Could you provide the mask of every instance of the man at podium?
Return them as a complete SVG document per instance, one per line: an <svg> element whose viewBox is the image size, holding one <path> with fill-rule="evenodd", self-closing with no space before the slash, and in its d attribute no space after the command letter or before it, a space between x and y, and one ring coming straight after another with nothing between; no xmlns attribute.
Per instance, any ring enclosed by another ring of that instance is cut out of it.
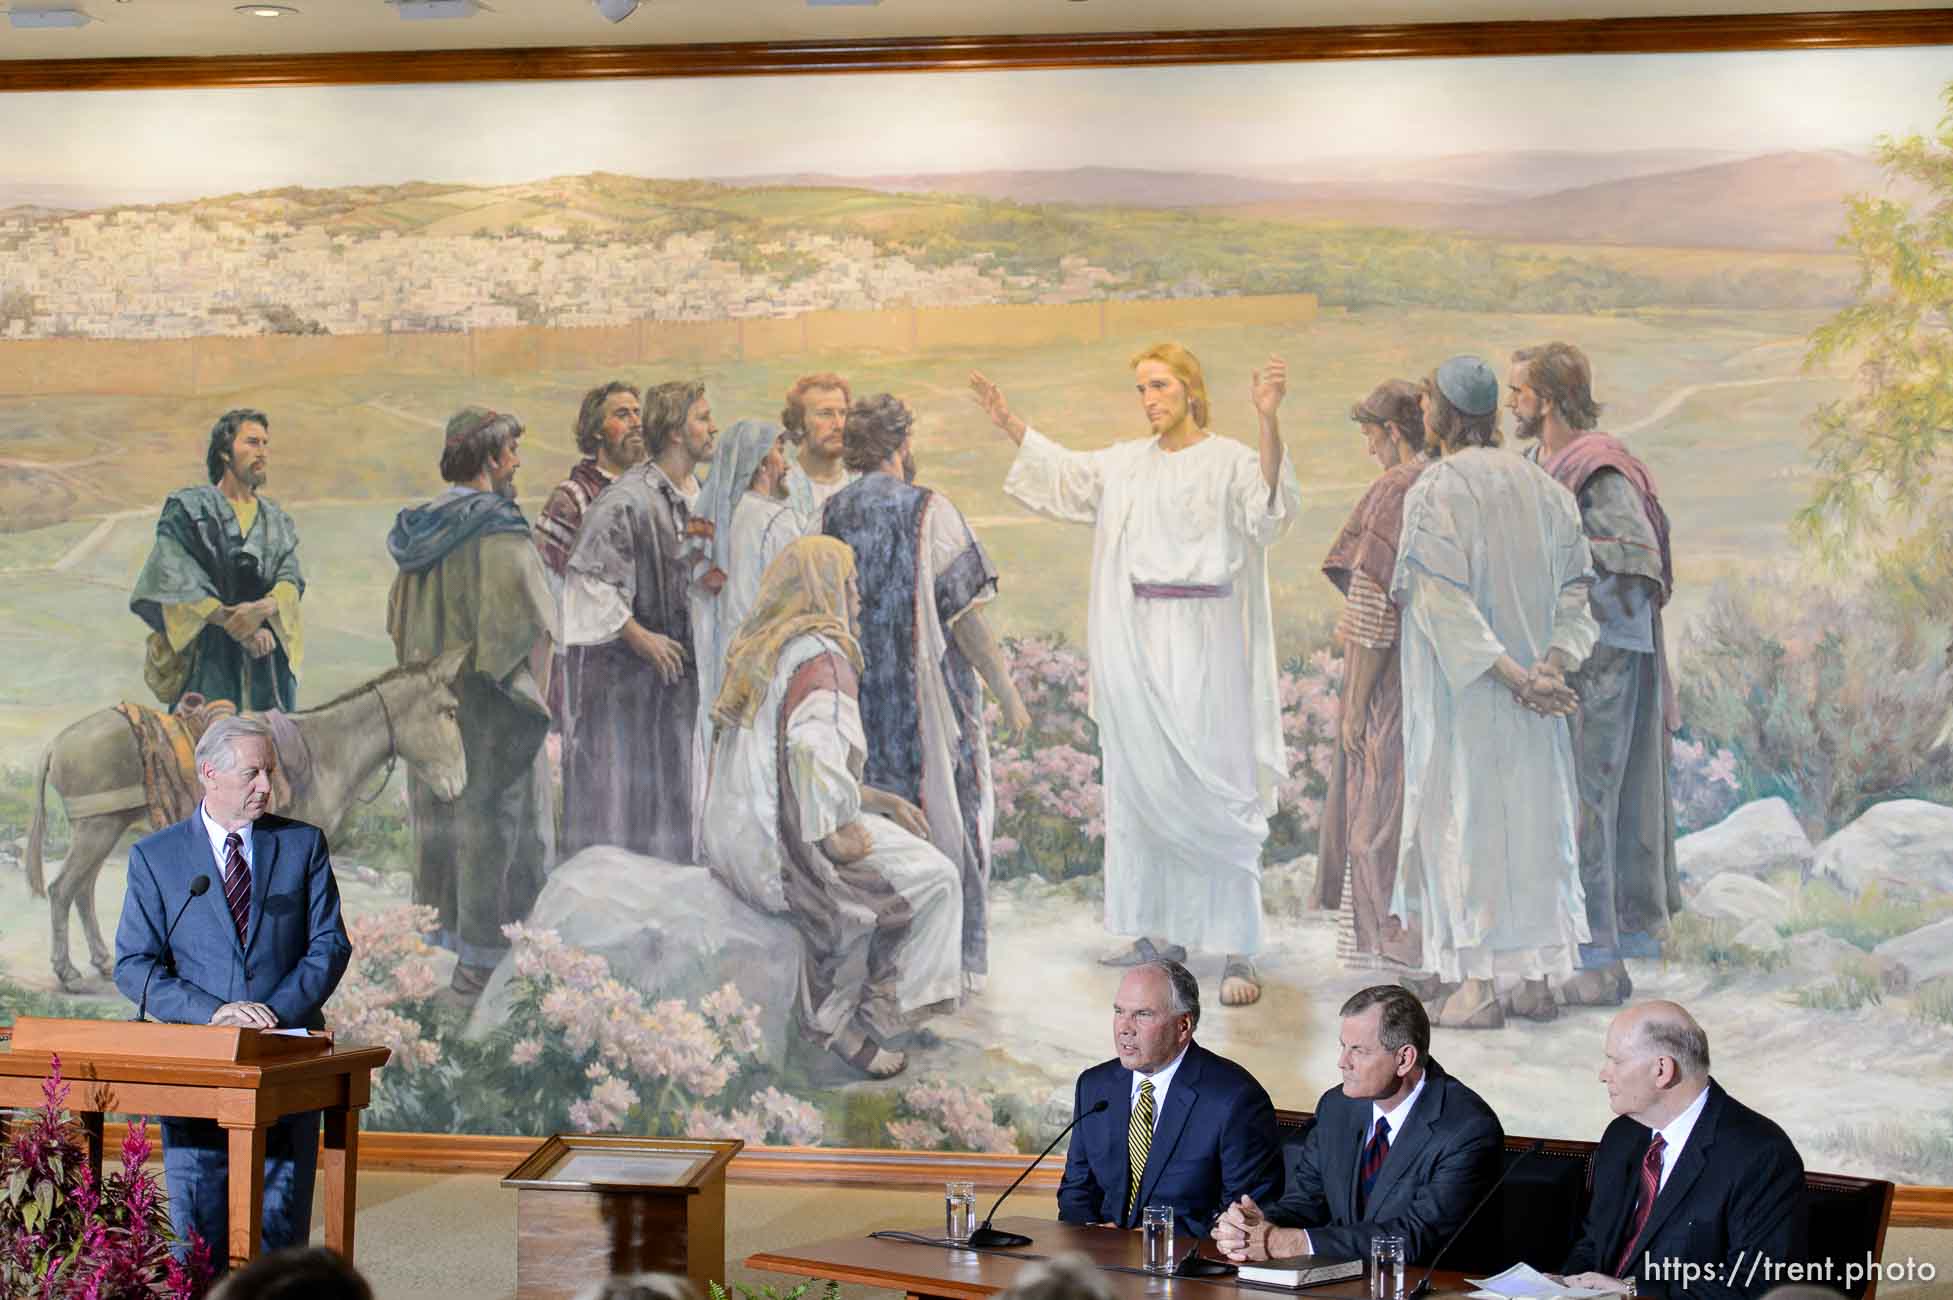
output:
<svg viewBox="0 0 1953 1300"><path fill-rule="evenodd" d="M266 813L275 761L271 731L254 716L236 715L216 721L203 735L194 754L204 798L190 818L143 838L131 849L126 894L117 935L116 984L139 1008L166 1022L272 1028L324 1028L323 1009L352 955L324 835L317 827ZM180 1239L196 1231L221 1262L228 1239L228 1146L225 1131L211 1119L161 1119L172 1222ZM321 1112L288 1115L267 1130L262 1235L266 1252L308 1240Z"/></svg>

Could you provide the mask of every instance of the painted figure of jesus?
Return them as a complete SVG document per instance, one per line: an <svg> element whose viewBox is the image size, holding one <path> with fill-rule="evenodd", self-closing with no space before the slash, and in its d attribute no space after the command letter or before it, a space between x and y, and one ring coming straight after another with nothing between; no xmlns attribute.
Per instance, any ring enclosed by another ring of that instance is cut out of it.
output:
<svg viewBox="0 0 1953 1300"><path fill-rule="evenodd" d="M1134 942L1104 959L1107 965L1131 965L1191 949L1226 954L1219 1001L1237 1007L1260 999L1260 980L1252 961L1262 942L1261 855L1279 783L1286 774L1266 552L1293 524L1300 491L1279 435L1277 412L1286 390L1286 363L1275 357L1251 376L1251 397L1260 422L1254 448L1210 432L1207 390L1198 360L1176 343L1149 347L1133 360L1136 389L1152 435L1091 452L1066 450L1013 415L999 387L978 373L970 378L975 399L1018 448L1004 490L1024 506L1053 519L1095 526L1088 618L1091 706L1102 748L1106 830L1105 919L1109 930Z"/></svg>

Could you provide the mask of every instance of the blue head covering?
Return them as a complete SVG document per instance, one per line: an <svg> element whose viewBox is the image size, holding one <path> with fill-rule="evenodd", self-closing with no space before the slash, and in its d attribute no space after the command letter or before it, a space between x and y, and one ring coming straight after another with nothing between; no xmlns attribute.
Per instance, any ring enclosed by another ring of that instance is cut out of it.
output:
<svg viewBox="0 0 1953 1300"><path fill-rule="evenodd" d="M711 562L723 572L731 573L732 522L734 514L762 460L785 432L780 425L766 420L740 419L721 437L694 514L711 520L714 527Z"/></svg>

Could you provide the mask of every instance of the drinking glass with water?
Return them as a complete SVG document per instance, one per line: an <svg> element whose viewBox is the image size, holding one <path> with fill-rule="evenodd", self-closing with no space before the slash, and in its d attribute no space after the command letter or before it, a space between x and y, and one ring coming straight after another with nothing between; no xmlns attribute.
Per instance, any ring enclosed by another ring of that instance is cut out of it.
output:
<svg viewBox="0 0 1953 1300"><path fill-rule="evenodd" d="M1148 1205L1143 1209L1142 1224L1144 1249L1143 1258L1144 1268L1153 1273L1171 1273L1174 1267L1174 1208L1169 1205Z"/></svg>
<svg viewBox="0 0 1953 1300"><path fill-rule="evenodd" d="M1371 1300L1404 1300L1406 1290L1407 1244L1403 1235L1379 1234L1372 1238L1370 1255L1371 1269Z"/></svg>
<svg viewBox="0 0 1953 1300"><path fill-rule="evenodd" d="M975 1228L975 1189L972 1181L951 1181L945 1183L946 1237L952 1244L967 1244Z"/></svg>

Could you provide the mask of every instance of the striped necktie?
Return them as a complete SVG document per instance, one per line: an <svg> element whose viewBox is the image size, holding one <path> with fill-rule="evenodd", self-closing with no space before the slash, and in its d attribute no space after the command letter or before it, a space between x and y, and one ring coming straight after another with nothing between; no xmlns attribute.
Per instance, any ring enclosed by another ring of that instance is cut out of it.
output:
<svg viewBox="0 0 1953 1300"><path fill-rule="evenodd" d="M1357 1204L1357 1211L1359 1218L1366 1213L1371 1192L1379 1172L1390 1150L1388 1119L1380 1116L1373 1134L1365 1149L1361 1170Z"/></svg>
<svg viewBox="0 0 1953 1300"><path fill-rule="evenodd" d="M1651 1214L1652 1205L1658 1194L1665 1141L1660 1132L1655 1132L1645 1154L1639 1173L1639 1194L1634 1215L1629 1225L1613 1275L1617 1278L1624 1278L1635 1246Z"/></svg>
<svg viewBox="0 0 1953 1300"><path fill-rule="evenodd" d="M233 831L227 835L225 842L225 875L224 888L225 898L235 925L240 945L244 943L247 934L251 887L251 872L241 852L242 839L240 833Z"/></svg>
<svg viewBox="0 0 1953 1300"><path fill-rule="evenodd" d="M1129 1134L1129 1189L1125 1218L1129 1222L1133 1215L1150 1150L1155 1113L1153 1083L1150 1078L1141 1081L1138 1098L1132 1113Z"/></svg>

